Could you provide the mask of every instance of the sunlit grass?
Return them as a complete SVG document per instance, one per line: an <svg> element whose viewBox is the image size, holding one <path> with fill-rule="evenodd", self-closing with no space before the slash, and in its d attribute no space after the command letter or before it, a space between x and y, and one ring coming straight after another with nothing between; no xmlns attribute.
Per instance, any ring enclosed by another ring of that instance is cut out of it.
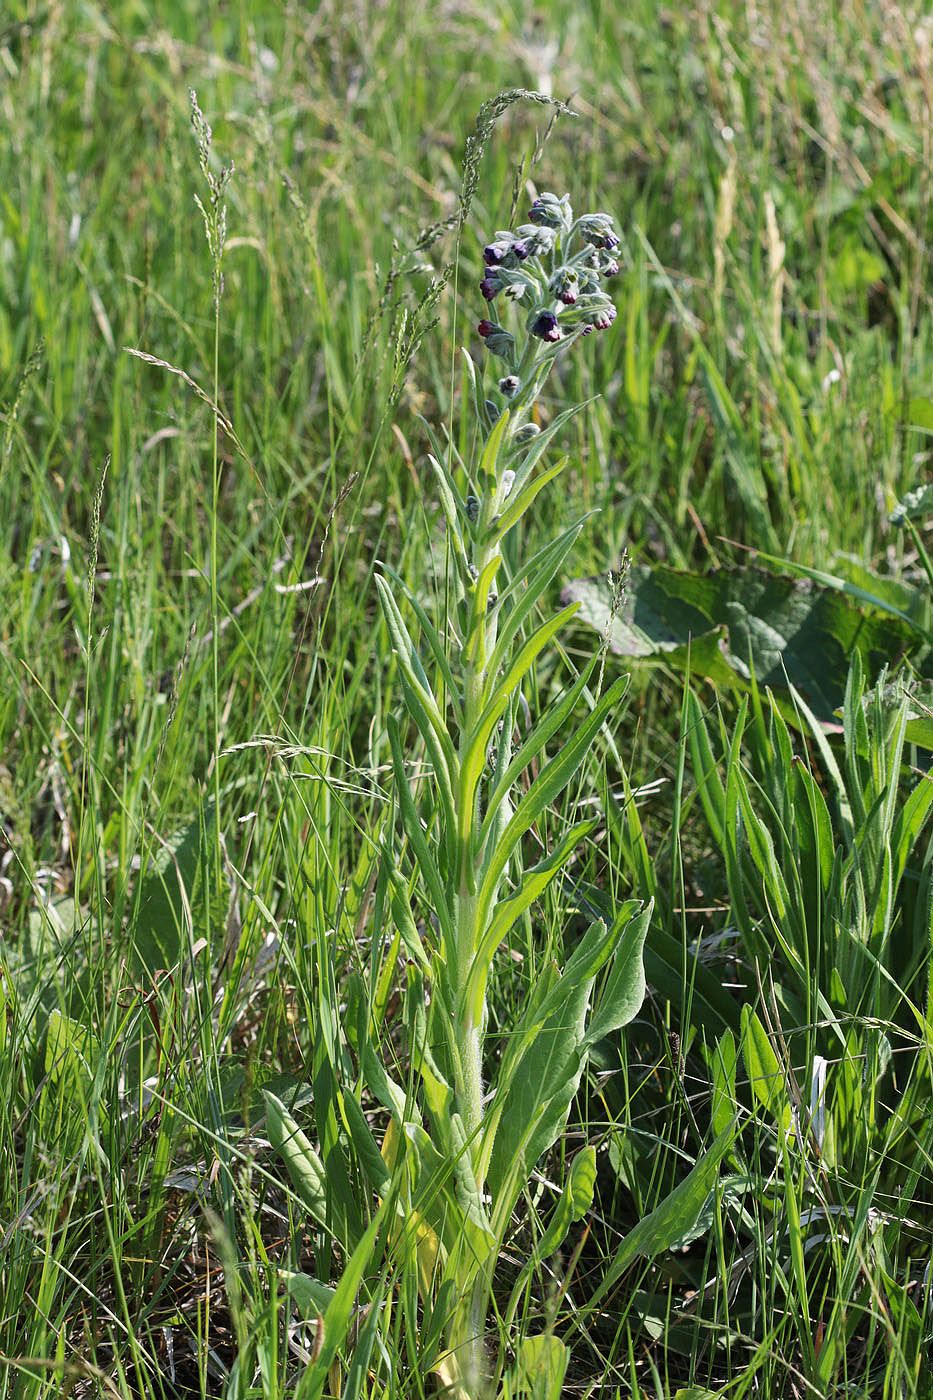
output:
<svg viewBox="0 0 933 1400"><path fill-rule="evenodd" d="M843 553L888 579L928 587L915 539L887 522L895 501L929 475L929 441L911 401L930 399L930 29L920 7L635 6L364 6L38 5L12 0L0 18L0 819L0 1396L304 1396L422 1396L442 1340L387 1230L370 1240L325 1368L316 1318L331 1295L302 1296L295 1273L338 1288L349 1259L300 1198L270 1146L262 1089L285 1101L326 1165L325 1214L352 1200L365 1237L379 1198L342 1115L351 1094L380 1142L389 1118L359 1073L362 1024L397 1083L416 1092L380 869L397 827L388 721L403 699L374 578L382 558L434 618L447 609L447 540L426 453L445 423L465 457L475 428L459 347L477 357L482 234L523 214L532 185L611 212L623 236L615 326L561 363L541 401L542 423L587 400L560 438L568 469L525 518L523 548L537 549L590 509L565 575L624 573L623 558L698 570L746 562L738 544L836 573ZM489 983L489 1070L532 988L627 897L654 901L645 1007L631 1028L598 1044L566 1130L530 1179L498 1258L492 1324L508 1360L524 1339L553 1332L571 1348L567 1395L896 1397L930 1393L930 829L923 812L896 882L884 860L923 800L925 753L850 702L846 737L752 707L741 724L733 698L663 669L634 669L595 750L541 826L542 841L589 815L600 822L568 879L543 893ZM689 1245L613 1266L620 1249L734 1117L740 1130ZM597 1148L594 1206L508 1303L574 1159L587 1142ZM232 161L220 297L194 194L208 197L189 120L192 86L213 129L212 177ZM489 133L466 226L457 223L465 143L483 102L519 85L571 100L576 118L516 102ZM538 715L568 686L599 642L581 627L542 660L527 698ZM741 1006L752 1006L777 1065L743 1056ZM714 770L744 817L741 841L718 818ZM810 1093L825 1071L827 1111L817 1152ZM752 813L769 835L748 844Z"/></svg>

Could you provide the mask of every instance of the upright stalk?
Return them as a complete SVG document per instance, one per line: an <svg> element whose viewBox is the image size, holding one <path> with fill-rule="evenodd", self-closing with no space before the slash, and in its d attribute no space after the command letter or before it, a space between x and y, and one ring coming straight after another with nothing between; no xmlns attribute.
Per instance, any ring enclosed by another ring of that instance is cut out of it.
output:
<svg viewBox="0 0 933 1400"><path fill-rule="evenodd" d="M420 624L442 674L442 686L432 687L386 578L379 580L380 594L400 665L406 699L436 769L438 806L425 827L408 788L398 730L390 728L403 820L433 903L441 936L431 956L419 951L413 1016L431 1126L430 1149L422 1125L399 1124L414 1156L410 1211L431 1243L424 1274L436 1277L431 1291L453 1283L446 1351L437 1366L451 1400L485 1400L489 1387L486 1325L499 1243L528 1174L520 1129L515 1162L497 1162L493 1152L510 1080L499 1066L487 1102L483 1080L487 980L498 944L561 868L593 824L585 821L569 828L558 848L526 874L520 856L521 838L578 767L613 695L602 697L567 756L547 763L546 740L580 700L586 675L536 741L532 725L513 760L513 719L523 683L538 654L574 609L535 622L535 610L577 534L579 523L523 567L513 530L544 484L562 470L562 462L537 476L534 471L561 419L543 431L530 418L556 356L585 335L612 325L616 310L599 281L619 271L611 252L619 242L607 214L590 214L574 220L568 199L544 194L531 205L530 224L497 236L484 252L483 294L490 303L500 294L529 307L521 339L487 319L477 328L490 354L505 361L509 372L497 381L502 403L483 398L474 372L481 451L468 469L465 495L438 458L433 460L458 571L457 641L452 648L417 605ZM559 1129L554 1096L573 1095L573 1077L543 1091L539 1112ZM513 815L509 793L520 773L541 760L546 781L533 776ZM539 1027L528 1028L512 1044L530 1048ZM614 938L604 932L592 935L609 956ZM402 910L409 946L417 934L414 920ZM529 815L528 798L540 795L540 807Z"/></svg>

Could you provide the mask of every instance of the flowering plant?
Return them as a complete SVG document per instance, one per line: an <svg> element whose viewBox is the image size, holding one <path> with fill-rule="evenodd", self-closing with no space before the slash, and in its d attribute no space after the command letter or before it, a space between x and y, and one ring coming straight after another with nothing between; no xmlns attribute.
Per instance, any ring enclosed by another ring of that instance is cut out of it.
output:
<svg viewBox="0 0 933 1400"><path fill-rule="evenodd" d="M407 711L430 766L431 782L412 780L399 723L388 723L402 843L387 837L377 899L397 955L406 954L406 1022L416 1089L394 1082L362 1028L356 1034L362 1080L391 1119L381 1149L366 1148L367 1167L392 1221L389 1233L403 1277L417 1277L422 1311L420 1369L434 1369L452 1400L515 1394L519 1376L546 1368L549 1395L558 1393L569 1353L553 1335L524 1339L512 1373L505 1372L512 1320L535 1270L592 1204L596 1151L585 1146L572 1163L564 1191L499 1314L502 1345L494 1351L487 1335L496 1261L536 1165L562 1132L592 1045L633 1019L646 990L641 956L651 910L628 900L609 924L597 920L580 937L563 967L547 964L503 1038L499 1059L487 1055L488 985L497 951L597 829L598 817L570 822L529 867L523 858L531 833L541 842L542 820L585 761L624 690L624 678L597 694L597 654L543 713L532 719L528 697L537 659L578 608L575 603L552 615L545 594L583 528L579 519L530 556L521 557L512 533L543 488L559 476L567 459L543 467L546 450L578 404L541 429L530 413L558 353L591 330L610 326L616 310L599 281L618 270L611 254L619 241L605 213L573 218L568 198L542 194L531 206L528 225L497 234L484 250L483 294L490 303L502 294L526 310L523 333L484 319L478 328L488 351L505 361L501 406L482 399L477 371L467 356L482 433L476 461L448 463L439 448L430 458L447 526L456 606L437 623L388 564L377 581ZM269 1095L276 1136L306 1163L313 1148ZM349 1124L356 1140L368 1130L357 1107Z"/></svg>
<svg viewBox="0 0 933 1400"><path fill-rule="evenodd" d="M590 692L597 656L535 723L519 722L536 660L577 607L535 620L548 588L583 527L579 520L531 557L506 564L502 544L565 461L542 470L544 452L574 407L540 431L530 412L558 353L592 330L611 326L616 309L599 281L619 271L612 254L619 241L607 214L588 214L574 221L568 198L545 194L533 200L527 225L497 234L484 250L485 273L479 289L489 303L501 296L526 310L523 336L485 318L478 327L487 349L508 367L498 386L505 404L481 403L475 371L473 381L486 439L477 461L458 478L437 452L431 459L446 520L459 593L456 615L438 628L413 596L408 598L435 671L430 678L399 607L403 584L389 568L378 582L407 705L434 769L433 793L416 802L397 726L390 730L399 807L412 865L407 877L391 857L393 909L411 958L413 1057L422 1078L424 1116L395 1114L388 1156L407 1159L406 1232L418 1265L428 1317L446 1308L445 1346L434 1365L452 1395L467 1400L487 1394L494 1366L487 1349L486 1325L497 1255L534 1166L562 1131L592 1043L632 1018L645 993L641 956L649 911L629 901L611 926L593 923L564 966L544 973L506 1039L497 1067L486 1066L487 988L496 951L598 825L593 817L570 825L529 869L522 860L525 839L577 772L625 687L620 679L596 699ZM566 1193L512 1294L516 1303L535 1265L553 1251L593 1197L594 1150L586 1147L572 1166ZM428 941L412 913L411 897L427 900L437 922ZM610 967L595 1012L588 1011L598 973ZM547 1351L560 1371L562 1344L549 1337Z"/></svg>

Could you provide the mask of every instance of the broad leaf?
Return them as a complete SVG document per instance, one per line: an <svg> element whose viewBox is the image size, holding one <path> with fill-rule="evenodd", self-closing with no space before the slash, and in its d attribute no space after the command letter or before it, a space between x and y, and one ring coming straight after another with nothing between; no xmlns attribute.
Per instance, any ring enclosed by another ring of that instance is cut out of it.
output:
<svg viewBox="0 0 933 1400"><path fill-rule="evenodd" d="M653 1258L669 1249L689 1233L706 1205L709 1196L715 1185L721 1161L728 1151L734 1138L734 1126L730 1126L718 1135L708 1152L697 1162L688 1175L655 1210L638 1222L628 1234L614 1257L608 1273L591 1300L591 1305L595 1305L638 1257Z"/></svg>
<svg viewBox="0 0 933 1400"><path fill-rule="evenodd" d="M783 1070L765 1029L757 1015L750 1007L744 1007L742 1014L742 1055L754 1095L785 1133L789 1128L791 1123L791 1110Z"/></svg>
<svg viewBox="0 0 933 1400"><path fill-rule="evenodd" d="M786 690L788 682L797 687L819 719L829 722L844 693L850 655L859 650L868 669L875 671L902 654L918 649L922 636L910 620L860 606L837 587L822 586L809 579L788 578L754 569L720 570L701 575L661 567L632 569L618 607L606 578L576 580L564 590L563 600L581 602L580 618L606 636L617 654L686 669L712 680L744 689L753 673L758 684Z"/></svg>
<svg viewBox="0 0 933 1400"><path fill-rule="evenodd" d="M214 923L222 923L226 913L227 893L215 887L212 854L212 836L215 814L213 802L207 802L202 813L168 839L161 842L140 880L133 930L131 955L137 971L153 974L157 969L173 969L200 933Z"/></svg>
<svg viewBox="0 0 933 1400"><path fill-rule="evenodd" d="M520 1344L516 1366L506 1382L505 1395L511 1400L559 1400L563 1393L563 1383L570 1357L569 1349L561 1340L550 1334L525 1338Z"/></svg>

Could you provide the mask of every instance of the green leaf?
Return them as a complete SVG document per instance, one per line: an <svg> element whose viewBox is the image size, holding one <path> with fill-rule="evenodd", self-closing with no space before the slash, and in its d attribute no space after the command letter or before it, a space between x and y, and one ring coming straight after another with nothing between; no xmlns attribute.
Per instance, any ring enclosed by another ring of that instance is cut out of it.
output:
<svg viewBox="0 0 933 1400"><path fill-rule="evenodd" d="M346 1092L341 1095L341 1106L343 1110L345 1125L361 1166L371 1186L380 1194L384 1194L390 1178L389 1171L360 1105L352 1093Z"/></svg>
<svg viewBox="0 0 933 1400"><path fill-rule="evenodd" d="M550 639L576 611L575 605L549 619L536 630L512 659L505 676L500 675L496 655L490 660L488 688L484 697L485 707L468 741L468 747L462 763L460 778L460 827L458 833L461 842L466 841L474 819L473 798L486 761L489 742L494 728L504 712L511 696Z"/></svg>
<svg viewBox="0 0 933 1400"><path fill-rule="evenodd" d="M801 692L819 719L829 722L844 693L850 656L858 650L871 670L918 649L924 639L911 618L895 614L877 598L868 609L847 595L857 588L826 574L822 583L772 574L756 569L717 570L697 575L660 566L632 570L618 611L607 581L601 578L577 580L564 589L563 599L581 602L580 618L608 638L611 649L618 654L685 670L689 656L691 672L743 690L754 673L759 685L785 692L790 681Z"/></svg>
<svg viewBox="0 0 933 1400"><path fill-rule="evenodd" d="M325 1228L329 1227L327 1203L326 1174L321 1159L282 1102L272 1092L264 1091L263 1096L266 1108L269 1137L273 1148L283 1160L296 1191L314 1218Z"/></svg>
<svg viewBox="0 0 933 1400"><path fill-rule="evenodd" d="M535 1244L531 1257L523 1267L514 1287L512 1297L516 1297L534 1270L560 1248L572 1224L581 1219L591 1208L594 1194L596 1177L596 1149L592 1146L587 1146L580 1151L574 1159L564 1188L544 1233Z"/></svg>
<svg viewBox="0 0 933 1400"><path fill-rule="evenodd" d="M141 876L137 896L137 910L132 926L131 959L137 972L153 974L158 970L173 968L203 930L208 929L213 922L222 923L226 915L227 892L217 888L214 881L212 840L215 812L213 801L208 801L200 814L166 841L160 842L154 858Z"/></svg>
<svg viewBox="0 0 933 1400"><path fill-rule="evenodd" d="M341 1346L346 1343L354 1304L365 1272L375 1266L377 1238L382 1224L383 1204L378 1209L369 1227L349 1257L344 1272L323 1316L323 1336L314 1358L302 1373L294 1392L294 1400L320 1400L331 1367Z"/></svg>
<svg viewBox="0 0 933 1400"><path fill-rule="evenodd" d="M281 1277L285 1285L288 1296L292 1299L301 1315L311 1321L324 1314L335 1295L335 1289L304 1273L287 1271L281 1271Z"/></svg>
<svg viewBox="0 0 933 1400"><path fill-rule="evenodd" d="M631 917L621 916L621 931L615 935L618 940L606 980L595 1011L590 1018L583 1044L589 1045L629 1024L640 1009L644 1000L646 989L643 954L654 904L650 902L641 912Z"/></svg>
<svg viewBox="0 0 933 1400"><path fill-rule="evenodd" d="M421 821L413 802L405 769L403 750L397 724L390 715L387 720L387 727L392 753L397 793L405 831L414 851L419 869L428 886L448 947L453 945L453 922L445 885L424 832Z"/></svg>
<svg viewBox="0 0 933 1400"><path fill-rule="evenodd" d="M493 917L475 953L464 995L471 1006L474 1023L478 1024L482 1013L489 968L497 949L516 921L545 890L562 869L576 848L594 829L598 823L597 819L589 819L570 828L554 851L522 874L520 887L515 895L497 903Z"/></svg>
<svg viewBox="0 0 933 1400"><path fill-rule="evenodd" d="M742 1012L742 1055L754 1095L785 1134L791 1126L791 1110L783 1070L765 1029L757 1015L751 1007L745 1006Z"/></svg>
<svg viewBox="0 0 933 1400"><path fill-rule="evenodd" d="M929 434L933 434L933 400L923 397L914 397L909 401L907 411L907 419L911 426ZM933 487L931 491L931 502L933 502Z"/></svg>
<svg viewBox="0 0 933 1400"><path fill-rule="evenodd" d="M626 689L627 682L624 676L610 686L562 749L542 770L518 805L489 858L479 896L478 904L481 920L485 920L507 862L524 834L531 828L558 794L566 787L590 750L596 735L613 707Z"/></svg>
<svg viewBox="0 0 933 1400"><path fill-rule="evenodd" d="M907 680L900 678L880 687L880 698L886 709L892 709L904 702L907 708L907 720L905 732L905 741L929 752L933 750L933 681L915 678ZM863 704L866 708L873 703L879 692L878 687L865 693Z"/></svg>
<svg viewBox="0 0 933 1400"><path fill-rule="evenodd" d="M567 1345L550 1333L523 1339L520 1345L514 1370L506 1384L506 1394L514 1400L561 1400L564 1380L570 1356Z"/></svg>
<svg viewBox="0 0 933 1400"><path fill-rule="evenodd" d="M737 1060L735 1038L730 1028L717 1041L711 1056L712 1091L711 1120L714 1131L718 1133L725 1131L735 1119L736 1107L736 1072Z"/></svg>
<svg viewBox="0 0 933 1400"><path fill-rule="evenodd" d="M511 1198L562 1130L581 1077L590 1039L587 1033L587 1010L596 975L621 946L623 950L617 967L614 963L607 982L610 999L601 1018L598 1009L596 1027L613 1028L633 1016L645 988L640 963L645 931L634 900L624 906L611 930L600 921L592 924L551 988L532 999L520 1023L513 1029L510 1048L500 1069L499 1087L484 1146L484 1156L488 1156L488 1182L499 1212L511 1209Z"/></svg>
<svg viewBox="0 0 933 1400"><path fill-rule="evenodd" d="M683 943L656 923L645 945L643 954L646 976L649 984L681 1014L685 1014L689 1005L692 1021L701 1024L710 1035L721 1034L728 1027L739 1028L739 1007L714 972L692 955L685 958ZM578 884L576 892L581 904L590 917L601 919L610 926L614 916L612 903L601 891L587 884Z"/></svg>
<svg viewBox="0 0 933 1400"><path fill-rule="evenodd" d="M614 1257L608 1273L591 1300L591 1307L599 1302L634 1261L641 1257L651 1259L667 1250L689 1232L705 1207L708 1198L715 1185L721 1161L732 1146L735 1130L733 1125L719 1134L706 1154L699 1159L688 1175L655 1210L638 1222L626 1237Z"/></svg>
<svg viewBox="0 0 933 1400"><path fill-rule="evenodd" d="M569 458L563 457L553 466L532 479L523 489L517 492L513 491L513 498L501 513L492 538L492 544L498 543L523 516L543 488L563 472Z"/></svg>
<svg viewBox="0 0 933 1400"><path fill-rule="evenodd" d="M487 811L481 828L479 840L480 848L485 843L501 803L521 774L560 730L572 714L583 694L598 660L598 654L593 654L572 685L536 722L528 737L517 751L487 799Z"/></svg>

